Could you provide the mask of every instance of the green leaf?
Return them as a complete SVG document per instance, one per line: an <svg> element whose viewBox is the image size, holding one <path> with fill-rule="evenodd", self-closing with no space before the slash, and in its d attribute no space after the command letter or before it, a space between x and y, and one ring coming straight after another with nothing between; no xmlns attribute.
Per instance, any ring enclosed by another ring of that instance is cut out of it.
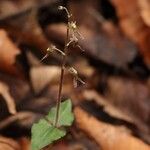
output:
<svg viewBox="0 0 150 150"><path fill-rule="evenodd" d="M39 150L50 144L54 141L57 140L66 135L66 131L65 130L61 130L55 127L48 123L49 122L44 119L42 119L37 123L35 123L32 127L32 141L31 139L32 146L32 150Z"/></svg>
<svg viewBox="0 0 150 150"><path fill-rule="evenodd" d="M72 103L70 99L69 99L65 101L60 104L59 118L57 119L59 119L58 122L58 126L70 126L72 123L74 119L74 116L72 112ZM53 108L52 108L47 116L46 116L48 120L51 120L49 121L53 123L55 122L56 112L56 107L55 107Z"/></svg>
<svg viewBox="0 0 150 150"><path fill-rule="evenodd" d="M50 144L55 141L66 135L66 131L62 129L60 129L54 126L55 119L56 115L56 107L55 107L51 109L49 113L46 117L46 119L42 119L37 123L35 123L32 127L31 131L32 133L31 146L32 144L32 150L39 150ZM60 104L60 108L58 124L59 127L68 126L70 126L72 123L74 119L74 117L72 111L72 105L71 100L66 100Z"/></svg>

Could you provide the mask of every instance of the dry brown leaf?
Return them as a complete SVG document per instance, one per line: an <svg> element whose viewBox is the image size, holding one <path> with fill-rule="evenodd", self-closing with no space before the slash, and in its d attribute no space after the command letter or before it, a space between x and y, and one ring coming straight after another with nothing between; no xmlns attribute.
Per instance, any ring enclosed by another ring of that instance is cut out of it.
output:
<svg viewBox="0 0 150 150"><path fill-rule="evenodd" d="M86 90L82 93L83 95L83 99L89 100L89 101L93 100L99 105L104 107L104 111L108 113L111 116L119 119L124 120L131 123L136 126L136 133L142 137L145 141L150 142L149 139L149 125L148 121L150 112L149 107L148 97L146 95L147 91L146 87L142 86L140 90L139 87L140 85L135 84L136 88L134 86L132 82L129 86L129 83L122 83L121 81L113 80L108 86L110 87L109 91L105 97L100 95L100 94L93 90ZM139 93L143 93L143 99L144 97L146 98L140 101L140 99L139 95L142 95ZM144 88L145 92L141 89ZM126 87L126 84L128 84L128 87ZM135 92L134 90L135 88Z"/></svg>
<svg viewBox="0 0 150 150"><path fill-rule="evenodd" d="M103 24L103 26L101 29L100 23L97 23L97 21L94 23L98 25L96 26L100 26L99 28L93 27L93 28L86 26L86 24L80 26L79 29L80 33L86 38L83 40L79 40L79 44L81 48L85 50L85 54L86 54L95 59L100 60L101 60L107 63L118 67L122 66L124 67L127 63L132 61L135 56L136 52L136 49L133 43L132 43L122 35L120 31L111 23L110 22ZM66 25L61 23L62 24L53 24L48 26L46 32L47 30L47 34L50 39L60 43L63 43L66 34ZM71 52L80 52L79 48L76 48L76 49ZM110 32L110 28L113 28L113 30L109 35L108 33ZM109 23L109 28L108 26Z"/></svg>
<svg viewBox="0 0 150 150"><path fill-rule="evenodd" d="M149 142L149 133L150 135L149 127L150 107L149 102L150 96L149 92L150 92L147 82L142 82L135 80L126 78L112 77L108 79L108 89L107 96L106 100L110 103L115 107L131 118L132 118L132 120L139 130L142 137Z"/></svg>
<svg viewBox="0 0 150 150"><path fill-rule="evenodd" d="M21 150L31 150L31 141L25 137L23 137L19 139L19 143L21 147Z"/></svg>
<svg viewBox="0 0 150 150"><path fill-rule="evenodd" d="M141 16L139 7L138 2L138 0L131 0L133 1L127 0L126 1L120 0L111 0L112 3L115 7L117 14L119 18L120 25L124 33L134 42L140 47L140 51L144 58L145 62L149 67L150 65L150 27L147 26L143 20ZM141 0L142 2L144 1L142 0Z"/></svg>
<svg viewBox="0 0 150 150"><path fill-rule="evenodd" d="M31 89L29 83L25 80L22 79L15 76L12 76L8 74L0 72L0 81L4 82L7 86L8 84L9 90L10 92L15 101L16 105L21 102L19 101L23 99L24 99L24 98L29 96ZM1 118L1 114L0 116Z"/></svg>
<svg viewBox="0 0 150 150"><path fill-rule="evenodd" d="M3 97L6 102L8 109L11 114L15 114L16 112L16 108L15 101L11 95L10 95L8 86L5 84L1 82L0 83L0 93Z"/></svg>
<svg viewBox="0 0 150 150"><path fill-rule="evenodd" d="M46 33L50 39L52 39L60 43L63 43L65 39L66 31L66 24L62 23L58 24L53 24L49 25L46 29Z"/></svg>
<svg viewBox="0 0 150 150"><path fill-rule="evenodd" d="M24 13L32 9L33 8L40 7L46 5L50 3L53 3L57 1L58 0L43 0L45 1L41 0L1 0L0 11L1 12L0 15L0 19L5 19L5 18L20 14Z"/></svg>
<svg viewBox="0 0 150 150"><path fill-rule="evenodd" d="M22 74L20 72L20 70L18 66L16 66L15 62L16 64L16 56L20 54L20 52L18 48L14 45L7 35L6 31L2 29L0 29L0 70L3 71L13 74L18 75Z"/></svg>
<svg viewBox="0 0 150 150"><path fill-rule="evenodd" d="M145 23L149 26L150 26L150 0L138 0L139 5L140 9L141 15Z"/></svg>
<svg viewBox="0 0 150 150"><path fill-rule="evenodd" d="M74 111L77 125L79 128L85 132L97 142L103 150L150 150L150 146L146 144L137 138L130 135L126 129L122 127L118 127L102 122L91 116L79 107L76 107Z"/></svg>
<svg viewBox="0 0 150 150"><path fill-rule="evenodd" d="M30 75L33 88L36 93L40 92L44 87L50 84L50 82L55 81L53 80L57 80L58 82L60 71L59 67L55 66L38 66L40 67L35 67L31 68Z"/></svg>
<svg viewBox="0 0 150 150"><path fill-rule="evenodd" d="M103 106L104 106L104 110L109 114L114 117L118 118L119 119L125 120L129 122L134 123L133 119L128 115L127 115L121 110L120 110L112 104L108 102L110 101L106 100L106 98L100 95L94 90L84 90L82 94L83 94L83 96L85 99L91 101L89 100L94 100L98 105Z"/></svg>
<svg viewBox="0 0 150 150"><path fill-rule="evenodd" d="M19 144L15 141L13 139L0 136L0 150L21 150L21 148Z"/></svg>
<svg viewBox="0 0 150 150"><path fill-rule="evenodd" d="M14 115L7 118L1 121L0 125L0 129L2 129L10 125L11 124L16 122L17 120L19 124L20 123L21 126L27 127L31 127L31 126L36 119L37 119L37 115L35 113L27 111L22 112L24 111L20 112L19 112Z"/></svg>
<svg viewBox="0 0 150 150"><path fill-rule="evenodd" d="M85 77L85 78L89 78L93 76L95 69L94 71L94 67L90 66L87 60L88 59L86 59L82 57L78 57L78 59L74 62L73 66L75 67L73 68L77 68L78 73Z"/></svg>
<svg viewBox="0 0 150 150"><path fill-rule="evenodd" d="M45 49L50 45L50 43L44 34L42 29L39 24L37 20L38 20L37 15L37 10L34 10L29 13L21 16L21 17L14 18L13 20L9 20L5 23L0 26L5 29L18 43L22 43L34 46L35 47L40 50L41 50L41 52L45 53Z"/></svg>
<svg viewBox="0 0 150 150"><path fill-rule="evenodd" d="M21 1L13 1L5 0L1 0L1 5L0 9L1 13L0 18L2 19L9 16L14 15L19 12L20 12L20 9L26 10L29 6L33 5L33 1L32 0L30 1L31 0Z"/></svg>

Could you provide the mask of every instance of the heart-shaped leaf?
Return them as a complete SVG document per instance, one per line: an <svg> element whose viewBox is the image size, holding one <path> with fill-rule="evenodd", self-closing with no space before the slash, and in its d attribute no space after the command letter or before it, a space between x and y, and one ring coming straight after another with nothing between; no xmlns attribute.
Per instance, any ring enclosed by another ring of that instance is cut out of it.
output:
<svg viewBox="0 0 150 150"><path fill-rule="evenodd" d="M46 119L40 119L38 123L35 123L32 127L31 131L32 135L31 146L32 144L32 150L39 150L59 139L66 135L66 133L65 129L60 129L54 126L55 119L56 115L56 107L55 107L51 109L49 113L46 117ZM72 123L74 119L74 117L72 111L72 105L71 100L67 100L63 102L60 105L59 117L58 124L59 127L68 126L70 126Z"/></svg>

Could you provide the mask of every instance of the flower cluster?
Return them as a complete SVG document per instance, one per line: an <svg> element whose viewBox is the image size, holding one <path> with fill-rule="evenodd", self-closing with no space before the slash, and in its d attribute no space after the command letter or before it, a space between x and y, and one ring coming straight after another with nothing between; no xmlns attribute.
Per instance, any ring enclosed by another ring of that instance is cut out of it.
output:
<svg viewBox="0 0 150 150"><path fill-rule="evenodd" d="M76 47L74 46L81 48L79 49L84 50L80 47L79 43L79 39L84 39L82 35L80 33L76 24L76 22L71 20L71 18L72 14L70 14L66 7L62 6L59 6L58 8L59 10L63 10L67 13L68 21L68 27L67 25L69 36L68 34L69 38L67 39L69 39L67 44L66 45L66 46L68 50L70 46ZM68 70L69 72L73 77L73 81L74 87L77 87L78 86L78 82L83 83L81 84L85 84L85 82L80 79L78 73L76 69L72 67L71 66ZM47 51L46 55L40 60L43 61L45 59L54 52L58 52L60 54L64 57L66 57L66 56L65 52L64 52L59 49L54 45L51 45L47 50ZM65 67L64 65L63 67Z"/></svg>
<svg viewBox="0 0 150 150"><path fill-rule="evenodd" d="M77 26L75 21L72 21L68 23L69 32L70 34L69 33L70 40L67 44L67 46L68 46L72 45L73 47L77 46L78 47L83 51L84 51L79 44L79 39L84 39L82 35L80 33Z"/></svg>

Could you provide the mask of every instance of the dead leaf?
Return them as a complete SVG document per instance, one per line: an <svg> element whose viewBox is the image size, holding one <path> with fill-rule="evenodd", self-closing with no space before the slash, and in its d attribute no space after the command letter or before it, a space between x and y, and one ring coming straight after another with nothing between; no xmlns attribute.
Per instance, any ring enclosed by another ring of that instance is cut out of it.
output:
<svg viewBox="0 0 150 150"><path fill-rule="evenodd" d="M77 125L79 128L85 132L97 142L103 150L143 150L150 150L150 146L146 144L137 138L130 135L124 127L119 127L115 126L102 122L99 120L98 120L92 116L91 116L79 107L76 107L74 111Z"/></svg>
<svg viewBox="0 0 150 150"><path fill-rule="evenodd" d="M10 95L8 86L5 84L1 82L0 83L0 93L3 97L6 102L8 109L11 114L16 114L16 108L15 101L11 95Z"/></svg>
<svg viewBox="0 0 150 150"><path fill-rule="evenodd" d="M79 46L80 44L83 50L84 48L85 52L84 53L88 55L94 59L103 61L104 62L108 64L113 65L119 67L124 67L125 65L133 60L135 56L137 51L135 45L125 37L124 37L118 29L114 25L110 23L109 24L111 24L112 28L116 28L115 29L111 34L108 34L108 27L106 31L106 27L103 27L103 29L101 27L97 28L92 28L88 27L85 25L81 25L79 28L80 32L85 38L85 40L80 40L79 42ZM65 38L66 26L65 24L52 24L47 27L47 34L50 39L60 43L63 43ZM74 49L76 50L72 50L72 53L75 53L80 52L79 48ZM108 26L108 24L109 23L104 23L106 24L103 26ZM101 25L95 21L99 26ZM105 31L100 31L103 30L104 30Z"/></svg>
<svg viewBox="0 0 150 150"><path fill-rule="evenodd" d="M40 67L35 67L31 68L30 74L31 80L33 87L33 88L35 92L36 93L40 92L44 87L50 84L50 82L55 81L53 80L57 80L58 82L60 72L60 68L56 66L38 66Z"/></svg>
<svg viewBox="0 0 150 150"><path fill-rule="evenodd" d="M150 25L150 0L138 0L138 2L140 9L141 15L146 25L147 24L149 27Z"/></svg>
<svg viewBox="0 0 150 150"><path fill-rule="evenodd" d="M15 18L11 20L6 21L2 23L1 22L1 27L5 29L9 34L9 35L15 39L18 44L22 43L34 46L35 47L41 51L43 53L45 53L45 49L50 45L50 43L44 34L42 29L39 24L37 20L38 20L37 15L37 10L33 10L28 13L19 17ZM23 29L22 27L23 25Z"/></svg>
<svg viewBox="0 0 150 150"><path fill-rule="evenodd" d="M23 137L19 139L19 143L21 147L21 150L31 150L31 141L27 138L25 137Z"/></svg>
<svg viewBox="0 0 150 150"><path fill-rule="evenodd" d="M21 73L21 67L17 66L16 63L16 56L20 54L20 50L16 47L7 35L6 31L2 29L0 31L0 70L3 71L4 71L11 74L20 75Z"/></svg>
<svg viewBox="0 0 150 150"><path fill-rule="evenodd" d="M100 95L99 93L94 90L84 90L83 93L82 92L84 98L89 101L93 100L100 106L104 106L104 108L105 112L106 112L112 116L117 118L120 119L125 120L131 123L135 123L134 122L130 116L125 114L122 110L120 110L112 104L107 100L106 99L105 97Z"/></svg>
<svg viewBox="0 0 150 150"><path fill-rule="evenodd" d="M12 0L1 0L0 13L1 11L0 16L0 20L4 19L20 14L22 14L32 9L33 8L44 6L50 4L48 3L53 3L57 1L58 0L54 1L56 0L43 0L45 1L41 0L14 0L16 1Z"/></svg>
<svg viewBox="0 0 150 150"><path fill-rule="evenodd" d="M106 93L106 100L110 103L115 107L131 118L134 123L138 128L141 135L146 141L150 142L149 140L149 136L150 132L149 133L149 128L150 106L149 100L150 98L150 93L149 87L147 82L141 82L136 80L124 78L110 77L108 80L108 89Z"/></svg>
<svg viewBox="0 0 150 150"><path fill-rule="evenodd" d="M8 85L10 94L11 94L14 99L16 104L20 103L20 100L24 99L27 95L27 98L30 94L31 89L30 88L29 82L27 82L27 80L22 79L15 76L12 76L8 74L0 72L0 81L1 81L7 85Z"/></svg>
<svg viewBox="0 0 150 150"><path fill-rule="evenodd" d="M15 141L13 139L0 136L0 150L20 150L21 149L19 144Z"/></svg>
<svg viewBox="0 0 150 150"><path fill-rule="evenodd" d="M120 0L111 0L111 1L115 8L118 16L119 18L120 27L121 27L123 31L127 36L128 37L139 46L140 50L140 52L142 55L145 61L149 68L150 64L150 27L147 26L143 20L141 16L139 7L138 2L138 0L131 0L133 1L128 0L124 1Z"/></svg>
<svg viewBox="0 0 150 150"><path fill-rule="evenodd" d="M0 129L1 129L5 128L14 123L17 121L18 121L18 123L22 126L27 127L25 128L31 127L31 126L39 116L38 117L35 113L27 111L21 111L23 112L19 112L14 115L7 118L1 121L0 125Z"/></svg>

